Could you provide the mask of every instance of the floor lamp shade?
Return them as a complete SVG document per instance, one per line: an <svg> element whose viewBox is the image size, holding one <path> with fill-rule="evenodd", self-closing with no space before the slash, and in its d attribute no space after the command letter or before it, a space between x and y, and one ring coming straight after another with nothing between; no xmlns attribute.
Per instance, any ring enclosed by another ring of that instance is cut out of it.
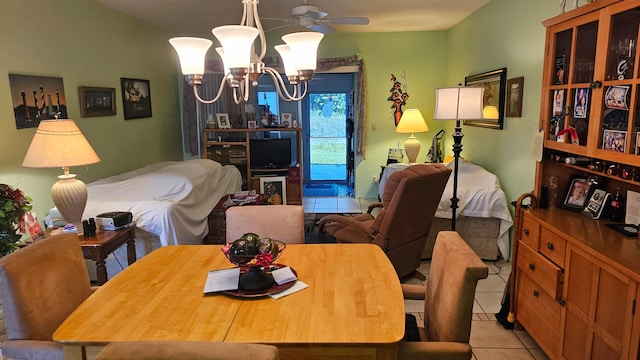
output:
<svg viewBox="0 0 640 360"><path fill-rule="evenodd" d="M410 137L405 141L404 146L408 159L408 163L415 163L420 150L420 143L413 133L424 132L429 130L427 125L423 117L418 109L408 109L404 111L402 116L395 131L398 133L411 133Z"/></svg>
<svg viewBox="0 0 640 360"><path fill-rule="evenodd" d="M87 165L97 163L100 159L73 120L67 119L60 119L56 120L42 120L39 125L22 164L24 167L37 168L54 168L58 167L63 169L65 174L58 176L59 181L52 186L52 200L64 218L66 222L79 225L87 201L87 192L85 184L76 178L76 174L69 174L69 167L74 166Z"/></svg>

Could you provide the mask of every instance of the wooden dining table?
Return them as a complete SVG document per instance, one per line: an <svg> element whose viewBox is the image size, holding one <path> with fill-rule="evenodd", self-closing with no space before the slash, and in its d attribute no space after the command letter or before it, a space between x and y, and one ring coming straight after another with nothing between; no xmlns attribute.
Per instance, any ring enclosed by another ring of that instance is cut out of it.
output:
<svg viewBox="0 0 640 360"><path fill-rule="evenodd" d="M397 359L399 343L403 340L405 315L401 285L392 265L381 249L374 244L289 244L276 262L290 266L297 274L298 280L309 285L305 289L277 299L269 297L245 298L223 293L205 295L203 291L208 271L233 267L217 245L189 245L167 246L154 251L130 266L103 285L75 310L54 333L53 339L64 346L65 359L82 359L86 354L86 348L92 347L95 352L110 342L160 340L210 341L272 344L280 349L280 359Z"/></svg>

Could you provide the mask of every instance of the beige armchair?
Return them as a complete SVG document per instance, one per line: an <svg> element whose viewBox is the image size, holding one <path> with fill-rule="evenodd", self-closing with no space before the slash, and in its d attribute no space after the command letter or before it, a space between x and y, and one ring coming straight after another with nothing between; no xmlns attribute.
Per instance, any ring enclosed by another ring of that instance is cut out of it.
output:
<svg viewBox="0 0 640 360"><path fill-rule="evenodd" d="M246 233L254 233L263 238L270 238L282 241L289 244L294 243L304 243L304 207L300 205L276 205L256 206L236 206L228 208L225 213L226 219L226 242L231 243Z"/></svg>
<svg viewBox="0 0 640 360"><path fill-rule="evenodd" d="M386 182L381 203L377 203L370 206L368 213L354 217L335 215L329 215L322 218L319 223L318 231L332 234L339 243L373 243L379 245L386 253L400 278L413 274L417 278L425 279L423 275L416 271L421 262L421 255L426 243L434 216L452 170L440 164L418 164L393 173ZM375 217L372 211L377 207L382 207Z"/></svg>
<svg viewBox="0 0 640 360"><path fill-rule="evenodd" d="M182 360L186 359L193 360L279 360L279 353L277 347L270 345L235 343L189 341L144 341L139 342L118 342L110 343L98 353L94 360Z"/></svg>
<svg viewBox="0 0 640 360"><path fill-rule="evenodd" d="M24 359L63 359L62 346L52 340L52 335L57 328L92 292L87 270L78 239L77 234L61 234L43 239L0 259L0 299L4 312L8 340L2 344L2 355L7 358Z"/></svg>
<svg viewBox="0 0 640 360"><path fill-rule="evenodd" d="M424 299L425 304L423 329L419 327L421 342L402 342L400 349L400 359L427 359L466 360L471 359L472 351L469 343L472 320L472 313L477 281L488 277L488 268L458 234L452 231L443 231L438 233L436 240L428 278L426 286L405 284L401 285L406 299Z"/></svg>

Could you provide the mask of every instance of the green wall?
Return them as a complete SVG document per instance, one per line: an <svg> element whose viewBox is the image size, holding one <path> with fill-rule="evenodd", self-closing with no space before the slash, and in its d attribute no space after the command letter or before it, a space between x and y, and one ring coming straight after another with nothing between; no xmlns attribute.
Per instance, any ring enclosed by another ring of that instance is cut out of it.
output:
<svg viewBox="0 0 640 360"><path fill-rule="evenodd" d="M63 78L69 118L74 119L102 160L99 164L70 169L82 180L88 182L110 175L130 170L157 161L182 159L182 147L176 57L167 40L169 36L162 30L146 25L91 1L81 0L4 0L0 20L0 33L3 54L0 58L0 169L0 182L19 187L33 198L36 213L42 219L53 205L50 196L50 188L62 171L58 169L30 169L20 167L36 128L16 130L8 74L17 74L59 77ZM153 117L125 121L123 117L120 77L150 79ZM78 86L116 87L116 116L80 118Z"/></svg>

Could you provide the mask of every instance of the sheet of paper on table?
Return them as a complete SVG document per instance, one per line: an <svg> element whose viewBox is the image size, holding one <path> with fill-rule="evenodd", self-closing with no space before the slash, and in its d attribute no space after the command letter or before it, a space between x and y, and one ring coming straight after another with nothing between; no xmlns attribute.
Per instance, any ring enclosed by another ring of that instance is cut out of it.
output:
<svg viewBox="0 0 640 360"><path fill-rule="evenodd" d="M289 266L274 270L273 269L272 274L274 280L278 285L282 285L282 284L297 280L296 276L293 272Z"/></svg>
<svg viewBox="0 0 640 360"><path fill-rule="evenodd" d="M627 190L627 196L625 218L625 223L629 224L640 225L640 193L635 191Z"/></svg>
<svg viewBox="0 0 640 360"><path fill-rule="evenodd" d="M209 271L205 284L204 289L204 293L206 294L229 290L237 290L239 281L240 273L240 267L235 268L220 270Z"/></svg>

